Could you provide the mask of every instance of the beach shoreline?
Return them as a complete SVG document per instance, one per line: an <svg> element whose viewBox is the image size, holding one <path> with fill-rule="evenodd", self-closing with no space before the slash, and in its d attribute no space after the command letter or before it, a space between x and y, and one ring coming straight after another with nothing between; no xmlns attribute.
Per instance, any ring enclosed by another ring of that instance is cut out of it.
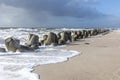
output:
<svg viewBox="0 0 120 80"><path fill-rule="evenodd" d="M64 48L65 49L70 50L74 50L82 53L81 54L81 55L70 59L69 61L55 64L50 64L38 66L33 68L34 70L33 72L38 74L39 75L41 80L119 80L119 73L118 75L120 68L119 69L120 63L119 65L120 58L119 60L120 54L119 55L120 47L120 42L119 44L120 38L120 33L114 32L110 32L109 34L103 35L98 35L90 38L79 40L73 43L71 43Z"/></svg>

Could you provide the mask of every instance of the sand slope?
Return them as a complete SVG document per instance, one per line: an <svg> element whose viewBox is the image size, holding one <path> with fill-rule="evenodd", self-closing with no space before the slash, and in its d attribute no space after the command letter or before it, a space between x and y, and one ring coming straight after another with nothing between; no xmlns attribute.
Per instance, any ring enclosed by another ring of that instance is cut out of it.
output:
<svg viewBox="0 0 120 80"><path fill-rule="evenodd" d="M90 38L88 38L84 40L80 40L74 43L72 43L69 45L67 45L66 49L74 50L82 52L81 53L81 55L73 58L66 62L55 64L44 65L36 67L34 72L40 75L41 80L120 80L120 33L114 32L112 32L108 34L103 36L97 36ZM91 43L89 44L84 44L86 43Z"/></svg>

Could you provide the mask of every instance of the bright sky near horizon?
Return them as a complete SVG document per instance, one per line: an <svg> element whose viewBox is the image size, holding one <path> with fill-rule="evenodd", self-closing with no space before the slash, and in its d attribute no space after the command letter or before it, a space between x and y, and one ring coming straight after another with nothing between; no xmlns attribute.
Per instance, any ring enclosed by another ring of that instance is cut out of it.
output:
<svg viewBox="0 0 120 80"><path fill-rule="evenodd" d="M49 27L120 27L120 9L119 11L120 5L120 0L0 0L0 27L46 27L44 26Z"/></svg>

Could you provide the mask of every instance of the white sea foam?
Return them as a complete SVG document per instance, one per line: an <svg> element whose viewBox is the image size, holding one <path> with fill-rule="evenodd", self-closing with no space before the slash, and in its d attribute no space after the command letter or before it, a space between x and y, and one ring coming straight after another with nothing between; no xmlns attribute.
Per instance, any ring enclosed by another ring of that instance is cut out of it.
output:
<svg viewBox="0 0 120 80"><path fill-rule="evenodd" d="M116 32L120 33L120 28L116 29L112 31Z"/></svg>
<svg viewBox="0 0 120 80"><path fill-rule="evenodd" d="M83 30L82 28L62 28L63 31L80 31ZM86 30L93 30L92 28L91 29L86 29ZM85 29L84 30L85 30Z"/></svg>
<svg viewBox="0 0 120 80"><path fill-rule="evenodd" d="M37 77L39 76L33 73L31 73L32 69L31 69L33 66L46 64L55 63L62 62L67 60L71 57L78 55L79 55L79 53L75 51L62 50L50 48L51 49L39 50L35 51L37 52L25 53L18 53L20 54L16 53L0 53L0 66L1 64L0 69L0 80L36 80L40 79Z"/></svg>
<svg viewBox="0 0 120 80"><path fill-rule="evenodd" d="M41 46L40 48L33 52L29 52L23 53L18 52L14 53L10 52L4 53L0 53L0 80L39 80L39 76L37 74L30 72L32 71L32 67L39 65L48 64L54 63L63 62L74 56L79 55L79 53L75 51L69 50L62 50L57 48L59 47L45 46ZM28 35L31 33L39 35L41 41L43 35L48 33L48 32L52 31L56 33L57 33L59 32L64 30L60 29L31 29L19 28L15 29L11 28L12 29L0 29L0 47L5 47L4 42L4 41L7 37L11 37L12 36L16 38L20 39L21 43L24 44L26 40Z"/></svg>

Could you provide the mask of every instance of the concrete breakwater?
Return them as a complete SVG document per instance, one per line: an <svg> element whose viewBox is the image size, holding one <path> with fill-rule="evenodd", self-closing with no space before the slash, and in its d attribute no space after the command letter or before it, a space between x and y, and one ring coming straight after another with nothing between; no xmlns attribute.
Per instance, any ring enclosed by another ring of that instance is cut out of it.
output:
<svg viewBox="0 0 120 80"><path fill-rule="evenodd" d="M87 37L94 36L100 34L106 34L111 30L107 29L90 29L92 30L82 29L84 30L74 31L68 31L70 30L66 31L63 31L59 33L57 33L57 34L53 32L49 32L48 35L44 35L43 38L43 40L39 41L39 39L38 35L33 34L29 34L28 37L28 38L24 45L22 45L20 44L20 40L12 37L7 37L9 38L5 39L5 43L6 49L2 48L0 48L0 52L4 52L8 51L15 52L20 52L33 51L39 48L39 46L44 45L51 45L55 46L60 45L64 45L64 44L76 41L78 39L89 38Z"/></svg>

